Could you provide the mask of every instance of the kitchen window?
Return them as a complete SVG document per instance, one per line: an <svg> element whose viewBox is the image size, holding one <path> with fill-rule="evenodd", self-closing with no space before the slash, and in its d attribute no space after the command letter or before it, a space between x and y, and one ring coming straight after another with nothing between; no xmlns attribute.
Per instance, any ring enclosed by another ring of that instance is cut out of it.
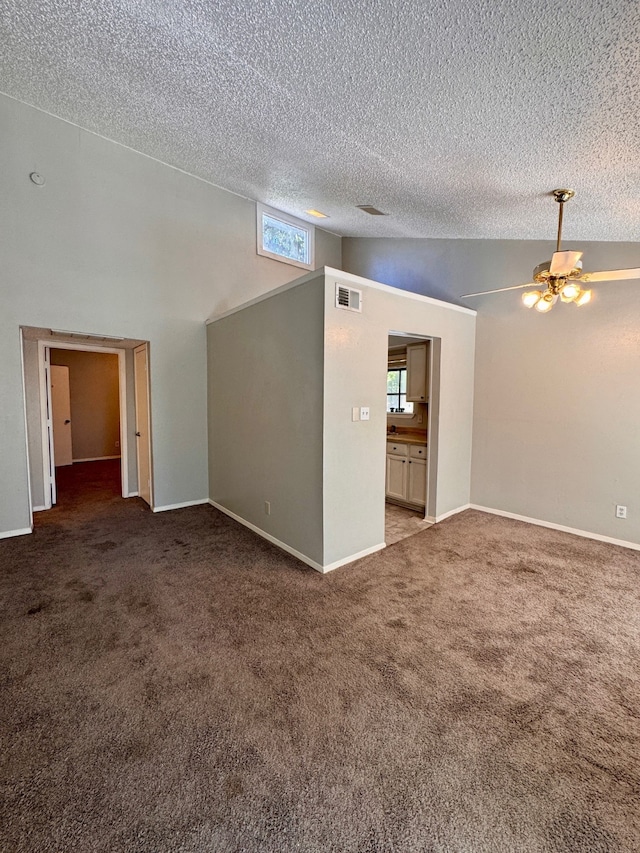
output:
<svg viewBox="0 0 640 853"><path fill-rule="evenodd" d="M407 367L388 368L387 383L387 413L413 414L413 403L406 401L407 377Z"/></svg>
<svg viewBox="0 0 640 853"><path fill-rule="evenodd" d="M314 242L315 230L313 226L279 211L267 207L261 204L257 204L257 254L307 269L312 269L314 264Z"/></svg>

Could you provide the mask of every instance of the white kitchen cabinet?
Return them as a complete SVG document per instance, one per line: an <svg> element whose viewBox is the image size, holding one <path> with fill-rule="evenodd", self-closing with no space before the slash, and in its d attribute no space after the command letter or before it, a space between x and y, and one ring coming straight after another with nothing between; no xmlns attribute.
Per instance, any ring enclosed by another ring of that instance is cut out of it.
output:
<svg viewBox="0 0 640 853"><path fill-rule="evenodd" d="M407 346L407 389L406 398L407 402L426 402L428 398L428 346L426 342L425 343L413 344Z"/></svg>
<svg viewBox="0 0 640 853"><path fill-rule="evenodd" d="M418 507L424 507L426 503L426 445L410 445L399 442L387 442L386 471L386 496L391 500Z"/></svg>
<svg viewBox="0 0 640 853"><path fill-rule="evenodd" d="M407 459L393 454L387 454L386 461L386 496L398 500L406 500L408 481L408 470Z"/></svg>
<svg viewBox="0 0 640 853"><path fill-rule="evenodd" d="M407 496L406 500L410 503L419 505L423 507L426 505L426 460L414 459L408 459Z"/></svg>

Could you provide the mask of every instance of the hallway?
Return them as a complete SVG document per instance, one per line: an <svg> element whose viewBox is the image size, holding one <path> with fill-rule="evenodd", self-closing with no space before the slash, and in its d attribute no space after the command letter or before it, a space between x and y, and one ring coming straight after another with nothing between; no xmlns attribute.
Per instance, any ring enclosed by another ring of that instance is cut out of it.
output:
<svg viewBox="0 0 640 853"><path fill-rule="evenodd" d="M116 503L125 501L121 495L121 478L120 459L91 462L81 462L66 466L56 468L57 502L50 510L34 513L34 528L40 528L52 523L59 523L62 517L67 521L72 521L74 517L96 515L112 507Z"/></svg>

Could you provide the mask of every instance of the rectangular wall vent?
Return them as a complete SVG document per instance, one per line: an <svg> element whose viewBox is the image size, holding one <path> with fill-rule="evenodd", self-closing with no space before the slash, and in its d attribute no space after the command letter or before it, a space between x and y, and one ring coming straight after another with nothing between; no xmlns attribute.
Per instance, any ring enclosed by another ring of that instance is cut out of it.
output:
<svg viewBox="0 0 640 853"><path fill-rule="evenodd" d="M336 307L342 309L362 313L362 291L344 286L336 283Z"/></svg>

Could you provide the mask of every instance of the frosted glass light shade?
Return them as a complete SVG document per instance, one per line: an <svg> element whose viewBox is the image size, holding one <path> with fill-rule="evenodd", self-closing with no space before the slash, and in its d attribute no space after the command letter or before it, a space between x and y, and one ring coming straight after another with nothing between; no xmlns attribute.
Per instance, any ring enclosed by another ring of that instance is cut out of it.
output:
<svg viewBox="0 0 640 853"><path fill-rule="evenodd" d="M557 297L549 297L545 293L538 301L535 305L536 310L542 313L548 312L552 308L555 301L556 301Z"/></svg>
<svg viewBox="0 0 640 853"><path fill-rule="evenodd" d="M561 300L564 302L569 302L573 301L580 296L581 292L581 288L577 283L573 282L569 282L561 289L560 294Z"/></svg>
<svg viewBox="0 0 640 853"><path fill-rule="evenodd" d="M523 304L528 308L533 307L538 302L542 295L541 291L537 290L524 293L522 297Z"/></svg>

